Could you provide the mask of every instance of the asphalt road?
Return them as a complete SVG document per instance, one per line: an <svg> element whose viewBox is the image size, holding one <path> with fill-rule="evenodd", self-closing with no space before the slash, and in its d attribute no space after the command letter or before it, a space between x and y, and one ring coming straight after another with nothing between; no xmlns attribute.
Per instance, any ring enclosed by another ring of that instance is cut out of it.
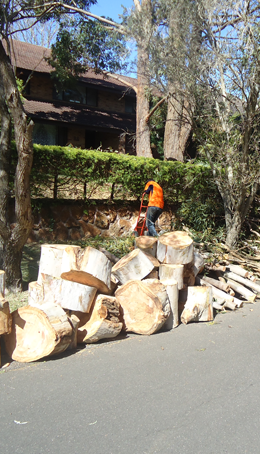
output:
<svg viewBox="0 0 260 454"><path fill-rule="evenodd" d="M260 329L260 301L233 312L217 315L214 324L205 323L182 325L173 331L155 334L149 337L132 335L124 339L88 346L68 356L54 358L30 364L13 363L0 371L0 454L153 454L157 453L200 454L239 454L260 452L260 363L259 359Z"/></svg>

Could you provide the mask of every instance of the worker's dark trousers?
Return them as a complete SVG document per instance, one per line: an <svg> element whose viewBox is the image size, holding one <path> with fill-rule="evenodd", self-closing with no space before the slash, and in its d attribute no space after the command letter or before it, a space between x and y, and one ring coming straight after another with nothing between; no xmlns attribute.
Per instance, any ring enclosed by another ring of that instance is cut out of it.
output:
<svg viewBox="0 0 260 454"><path fill-rule="evenodd" d="M161 208L157 207L149 206L147 212L146 225L148 229L148 235L153 237L158 236L158 235L155 228L155 223L158 218L161 214L163 210Z"/></svg>

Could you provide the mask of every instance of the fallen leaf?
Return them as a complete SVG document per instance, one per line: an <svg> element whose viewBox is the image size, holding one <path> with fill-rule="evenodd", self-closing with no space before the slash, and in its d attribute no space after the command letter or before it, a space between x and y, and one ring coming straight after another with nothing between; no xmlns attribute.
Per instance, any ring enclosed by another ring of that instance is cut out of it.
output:
<svg viewBox="0 0 260 454"><path fill-rule="evenodd" d="M97 421L94 422L89 424L89 425L93 425L97 423Z"/></svg>
<svg viewBox="0 0 260 454"><path fill-rule="evenodd" d="M14 424L15 423L19 425L24 425L28 423L29 422L22 422L14 420Z"/></svg>

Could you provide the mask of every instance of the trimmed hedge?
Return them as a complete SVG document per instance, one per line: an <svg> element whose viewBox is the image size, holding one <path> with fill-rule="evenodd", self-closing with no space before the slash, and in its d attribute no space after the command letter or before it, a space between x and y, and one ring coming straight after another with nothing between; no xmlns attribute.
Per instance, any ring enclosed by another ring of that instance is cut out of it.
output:
<svg viewBox="0 0 260 454"><path fill-rule="evenodd" d="M205 163L183 163L176 161L163 161L151 158L146 158L92 150L83 150L66 147L34 145L34 157L31 175L32 197L37 197L36 187L40 186L53 188L55 179L59 178L59 186L64 183L74 185L94 182L97 186L101 186L105 183L110 183L112 189L120 188L124 198L130 197L139 200L147 180L154 179L163 187L166 203L180 209L178 215L185 225L201 230L223 223L223 207L221 199L213 179L210 167Z"/></svg>

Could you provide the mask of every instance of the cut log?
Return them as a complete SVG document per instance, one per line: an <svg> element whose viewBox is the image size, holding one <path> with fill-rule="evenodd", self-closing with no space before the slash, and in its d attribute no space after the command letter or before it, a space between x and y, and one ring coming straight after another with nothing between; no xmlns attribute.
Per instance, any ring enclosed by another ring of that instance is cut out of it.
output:
<svg viewBox="0 0 260 454"><path fill-rule="evenodd" d="M48 274L54 277L59 278L63 272L65 272L76 267L77 255L81 248L78 246L72 246L62 245L56 244L58 245L41 245L41 252L39 268L37 283L41 285L42 283L42 274Z"/></svg>
<svg viewBox="0 0 260 454"><path fill-rule="evenodd" d="M220 271L225 272L226 270L226 266L220 265L211 265L205 264L205 268L210 271Z"/></svg>
<svg viewBox="0 0 260 454"><path fill-rule="evenodd" d="M212 287L199 287L188 287L188 293L187 300L182 313L181 318L182 323L186 324L193 321L195 322L202 321L209 321L213 320L213 315L212 292Z"/></svg>
<svg viewBox="0 0 260 454"><path fill-rule="evenodd" d="M181 231L175 231L166 233L158 237L157 250L157 258L161 263L174 264L187 264L193 262L194 256L194 248L193 241L189 235L185 232Z"/></svg>
<svg viewBox="0 0 260 454"><path fill-rule="evenodd" d="M244 297L247 301L254 302L256 298L256 294L255 294L248 289L246 288L242 285L238 283L233 280L229 279L227 279L227 282L234 291Z"/></svg>
<svg viewBox="0 0 260 454"><path fill-rule="evenodd" d="M28 299L29 304L34 307L41 307L42 304L49 303L56 304L65 309L84 312L89 312L93 301L96 295L97 291L96 287L93 287L61 279L57 279L46 274L42 274L42 294L35 284L32 287L34 291Z"/></svg>
<svg viewBox="0 0 260 454"><path fill-rule="evenodd" d="M44 302L43 287L44 286L37 283L39 282L33 281L29 283L28 288L28 303L30 306L37 307L40 305L42 305Z"/></svg>
<svg viewBox="0 0 260 454"><path fill-rule="evenodd" d="M223 306L223 308L227 309L225 308L227 308L231 310L235 310L236 308L236 304L234 302L226 301Z"/></svg>
<svg viewBox="0 0 260 454"><path fill-rule="evenodd" d="M28 306L20 308L12 313L12 330L10 334L4 336L5 345L7 353L13 360L21 362L31 362L47 356L57 354L66 350L69 346L73 338L73 330L65 311L59 306L46 303L39 308Z"/></svg>
<svg viewBox="0 0 260 454"><path fill-rule="evenodd" d="M213 298L213 302L212 305L213 303L213 308L217 310L223 310L223 306L216 301L215 302Z"/></svg>
<svg viewBox="0 0 260 454"><path fill-rule="evenodd" d="M97 288L101 292L106 294L110 294L111 275L111 271L112 265L111 261L107 258L105 254L94 248L89 246L86 248L81 250L77 255L77 261L70 270L67 270L61 273L61 277L64 279Z"/></svg>
<svg viewBox="0 0 260 454"><path fill-rule="evenodd" d="M234 297L217 288L213 286L209 283L199 276L196 277L196 282L198 285L202 285L209 286L212 288L212 294L214 298L218 298L223 299L226 301L234 302Z"/></svg>
<svg viewBox="0 0 260 454"><path fill-rule="evenodd" d="M93 305L92 312L86 317L82 318L78 328L78 343L92 343L97 342L102 339L114 338L121 332L123 324L120 320L120 307L115 297L104 295L98 295Z"/></svg>
<svg viewBox="0 0 260 454"><path fill-rule="evenodd" d="M145 278L154 268L154 266L150 259L140 249L136 249L131 252L125 256L118 262L114 265L112 269L112 273L114 274L121 284L124 284L131 280L141 280Z"/></svg>
<svg viewBox="0 0 260 454"><path fill-rule="evenodd" d="M159 271L155 269L151 271L152 272L148 274L145 278L146 279L159 279Z"/></svg>
<svg viewBox="0 0 260 454"><path fill-rule="evenodd" d="M170 312L170 303L166 289L165 285L159 280L157 279L145 279L141 282L150 289L159 299L163 309L164 313Z"/></svg>
<svg viewBox="0 0 260 454"><path fill-rule="evenodd" d="M169 330L176 328L179 324L178 298L179 293L178 289L178 285L177 281L172 279L167 279L169 280L161 280L162 284L165 286L169 300L171 309L170 314L170 315L163 326L164 329Z"/></svg>
<svg viewBox="0 0 260 454"><path fill-rule="evenodd" d="M160 280L164 281L165 280L172 280L177 281L178 286L178 290L181 290L183 287L183 281L184 265L183 265L162 264L159 268L159 276Z"/></svg>
<svg viewBox="0 0 260 454"><path fill-rule="evenodd" d="M118 288L115 294L116 299L122 307L123 329L128 332L133 332L139 334L149 335L158 331L163 325L169 316L170 314L170 309L169 305L163 306L159 298L142 282L138 280L132 280Z"/></svg>
<svg viewBox="0 0 260 454"><path fill-rule="evenodd" d="M215 287L216 287L228 293L229 293L230 289L230 287L226 282L222 282L218 280L211 278L207 276L203 276L203 280L206 282L207 282Z"/></svg>
<svg viewBox="0 0 260 454"><path fill-rule="evenodd" d="M71 314L71 316L68 316L70 323L72 327L72 333L70 345L68 346L68 350L71 350L76 349L77 345L78 329L78 325L79 327L80 320L75 314Z"/></svg>
<svg viewBox="0 0 260 454"><path fill-rule="evenodd" d="M229 271L241 276L245 278L250 278L251 275L252 277L252 273L246 270L240 266L238 265L233 264L229 264L227 267L226 271Z"/></svg>
<svg viewBox="0 0 260 454"><path fill-rule="evenodd" d="M159 270L160 262L156 259L158 258L156 258L150 254L146 252L143 253L147 256L152 263L154 267L154 269Z"/></svg>
<svg viewBox="0 0 260 454"><path fill-rule="evenodd" d="M155 237L144 236L140 236L135 238L135 247L141 249L143 253L144 252L156 257L157 245L157 238Z"/></svg>
<svg viewBox="0 0 260 454"><path fill-rule="evenodd" d="M1 270L0 271L0 299L6 298L5 297L5 271Z"/></svg>
<svg viewBox="0 0 260 454"><path fill-rule="evenodd" d="M0 335L7 334L9 334L11 331L12 321L12 317L10 313L9 303L4 299L0 299Z"/></svg>
<svg viewBox="0 0 260 454"><path fill-rule="evenodd" d="M230 279L235 281L247 287L248 287L258 294L260 294L260 285L250 280L245 278L240 275L236 274L233 272L227 272L223 275L228 279Z"/></svg>

